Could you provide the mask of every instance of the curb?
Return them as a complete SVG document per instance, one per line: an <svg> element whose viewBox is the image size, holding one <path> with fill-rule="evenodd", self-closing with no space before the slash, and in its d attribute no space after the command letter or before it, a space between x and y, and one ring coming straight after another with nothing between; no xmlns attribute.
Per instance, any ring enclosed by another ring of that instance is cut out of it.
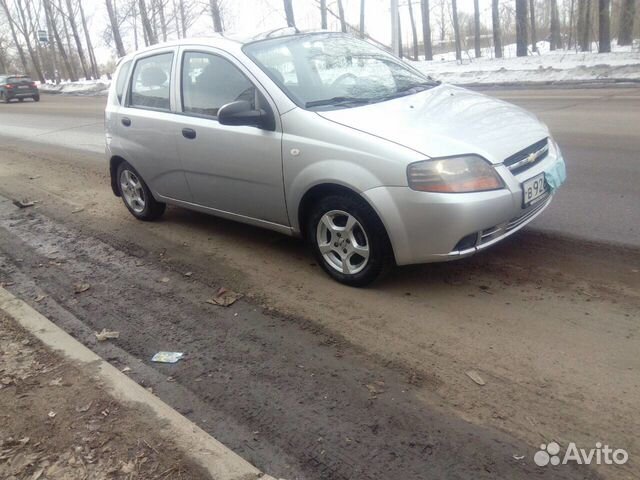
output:
<svg viewBox="0 0 640 480"><path fill-rule="evenodd" d="M66 358L92 367L114 397L123 403L143 404L168 425L162 431L174 439L177 447L188 457L202 466L210 475L212 480L248 480L252 479L277 480L265 474L225 446L189 420L86 347L23 301L17 298L0 286L0 309L16 321L29 332L50 348L63 354Z"/></svg>

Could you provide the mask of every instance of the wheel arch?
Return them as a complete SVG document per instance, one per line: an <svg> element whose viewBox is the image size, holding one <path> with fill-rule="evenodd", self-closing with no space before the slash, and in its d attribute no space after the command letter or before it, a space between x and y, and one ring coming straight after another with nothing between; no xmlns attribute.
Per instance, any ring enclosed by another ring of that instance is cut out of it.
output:
<svg viewBox="0 0 640 480"><path fill-rule="evenodd" d="M115 155L110 158L109 166L111 185L112 190L114 194L119 197L121 196L117 181L117 172L119 165L126 161L122 156Z"/></svg>

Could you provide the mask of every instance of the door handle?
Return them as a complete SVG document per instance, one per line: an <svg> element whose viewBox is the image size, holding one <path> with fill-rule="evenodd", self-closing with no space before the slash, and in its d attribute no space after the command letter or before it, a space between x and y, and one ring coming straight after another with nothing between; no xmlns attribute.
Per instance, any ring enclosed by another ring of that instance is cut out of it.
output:
<svg viewBox="0 0 640 480"><path fill-rule="evenodd" d="M185 138L190 139L195 139L196 137L196 132L194 129L188 128L183 128L182 130L182 134Z"/></svg>
<svg viewBox="0 0 640 480"><path fill-rule="evenodd" d="M123 117L121 120L121 122L124 126L129 127L131 124L131 120L127 117Z"/></svg>

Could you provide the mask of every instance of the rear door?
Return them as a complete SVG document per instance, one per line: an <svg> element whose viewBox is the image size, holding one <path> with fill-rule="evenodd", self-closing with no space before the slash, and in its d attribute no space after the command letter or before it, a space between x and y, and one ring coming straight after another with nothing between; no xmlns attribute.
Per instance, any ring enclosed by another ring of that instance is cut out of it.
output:
<svg viewBox="0 0 640 480"><path fill-rule="evenodd" d="M192 199L177 152L175 131L177 123L175 108L172 101L177 57L176 48L165 48L146 53L135 58L128 80L128 88L123 104L117 111L117 130L121 148L126 158L142 176L154 193L166 198L188 201Z"/></svg>
<svg viewBox="0 0 640 480"><path fill-rule="evenodd" d="M285 203L281 148L282 135L277 110L265 91L235 58L217 49L182 47L181 51L180 74L181 88L178 97L181 120L176 131L178 150L194 200L197 204L218 210L282 225L289 225ZM246 100L255 107L269 109L274 113L276 120L275 132L249 126L232 126L218 124L217 113L221 106L237 100Z"/></svg>

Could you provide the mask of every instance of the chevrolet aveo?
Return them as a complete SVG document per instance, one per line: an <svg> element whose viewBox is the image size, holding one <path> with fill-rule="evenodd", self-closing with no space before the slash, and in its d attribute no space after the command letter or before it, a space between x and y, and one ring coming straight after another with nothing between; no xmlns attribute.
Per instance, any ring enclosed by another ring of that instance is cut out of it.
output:
<svg viewBox="0 0 640 480"><path fill-rule="evenodd" d="M562 155L548 128L533 115L513 105L462 88L441 84L393 56L364 41L343 34L274 32L247 39L222 36L156 45L123 58L119 64L106 107L106 147L113 191L138 220L154 220L162 215L167 203L307 238L324 270L337 281L358 287L367 284L392 265L445 261L466 257L492 245L524 227L547 207L566 175Z"/></svg>

